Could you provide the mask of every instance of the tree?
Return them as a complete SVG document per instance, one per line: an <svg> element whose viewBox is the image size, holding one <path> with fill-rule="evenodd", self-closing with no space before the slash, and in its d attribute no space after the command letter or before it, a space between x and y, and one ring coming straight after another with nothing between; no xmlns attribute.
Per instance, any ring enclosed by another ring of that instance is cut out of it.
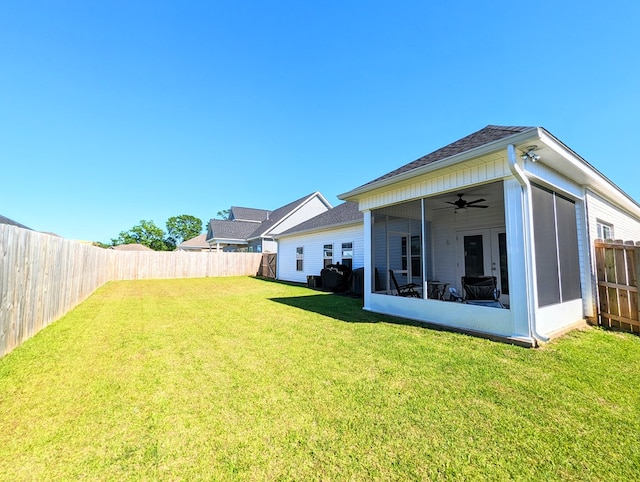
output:
<svg viewBox="0 0 640 482"><path fill-rule="evenodd" d="M218 211L216 215L217 217L218 218L224 220L228 220L230 213L230 209L226 209L224 210Z"/></svg>
<svg viewBox="0 0 640 482"><path fill-rule="evenodd" d="M193 238L201 234L203 226L202 220L193 216L184 214L177 216L173 216L168 219L166 225L168 233L168 241L172 242L175 246L185 241Z"/></svg>
<svg viewBox="0 0 640 482"><path fill-rule="evenodd" d="M165 239L165 232L160 228L155 225L153 221L141 220L139 225L134 226L128 231L124 231L120 232L119 237L111 240L113 245L128 244L140 244L157 251L167 251L175 248L175 245L172 246L170 241Z"/></svg>

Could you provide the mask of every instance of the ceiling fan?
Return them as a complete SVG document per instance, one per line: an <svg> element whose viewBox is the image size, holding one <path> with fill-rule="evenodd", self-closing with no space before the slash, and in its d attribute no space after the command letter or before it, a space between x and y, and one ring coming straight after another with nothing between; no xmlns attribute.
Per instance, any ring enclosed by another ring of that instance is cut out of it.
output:
<svg viewBox="0 0 640 482"><path fill-rule="evenodd" d="M484 205L478 205L477 203L485 202L485 199L479 199L472 201L467 201L463 199L464 194L458 194L458 199L454 202L447 201L447 203L455 206L455 210L461 209L472 208L487 208L490 206Z"/></svg>

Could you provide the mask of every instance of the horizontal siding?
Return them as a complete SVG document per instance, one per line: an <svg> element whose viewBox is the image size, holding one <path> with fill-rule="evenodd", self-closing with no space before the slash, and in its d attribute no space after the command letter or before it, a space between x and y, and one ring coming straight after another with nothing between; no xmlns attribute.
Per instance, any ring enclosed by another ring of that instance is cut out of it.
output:
<svg viewBox="0 0 640 482"><path fill-rule="evenodd" d="M329 209L324 202L323 202L316 196L310 200L275 227L269 234L278 234L296 226L301 223L327 211Z"/></svg>
<svg viewBox="0 0 640 482"><path fill-rule="evenodd" d="M491 228L497 228L505 226L503 197L498 197L491 205L490 209L472 210L463 210L457 214L452 215L451 211L445 210L434 211L432 220L433 264L430 274L434 279L447 283L461 291L460 280L462 269L458 266L459 256L462 240L457 239L458 231L473 231Z"/></svg>
<svg viewBox="0 0 640 482"><path fill-rule="evenodd" d="M332 229L317 233L301 234L297 236L290 236L279 241L277 277L281 280L306 283L308 275L319 275L324 266L323 249L324 244L333 244L333 263L342 262L341 253L341 246L343 242L352 242L354 252L353 269L364 267L364 242L363 223L355 226ZM296 271L296 247L304 247L303 271Z"/></svg>
<svg viewBox="0 0 640 482"><path fill-rule="evenodd" d="M609 224L613 225L614 237L621 240L626 241L630 240L635 241L640 241L640 220L631 216L614 205L591 191L587 191L587 196L589 231L590 238L593 242L597 237L597 224L598 220L603 221Z"/></svg>
<svg viewBox="0 0 640 482"><path fill-rule="evenodd" d="M488 182L499 180L511 175L507 162L506 151L502 154L491 156L488 160L480 161L476 160L458 165L456 171L447 168L417 177L412 182L397 188L375 194L365 199L361 200L359 206L361 210L374 209L382 206L394 204L433 195Z"/></svg>
<svg viewBox="0 0 640 482"><path fill-rule="evenodd" d="M583 279L590 284L591 296L589 300L585 299L584 311L587 316L595 317L597 312L597 283L595 253L594 240L598 238L597 229L597 225L599 221L604 222L613 226L614 238L626 241L640 241L640 220L630 215L605 199L589 190L587 190L585 195L587 208L588 242L591 258L590 275Z"/></svg>

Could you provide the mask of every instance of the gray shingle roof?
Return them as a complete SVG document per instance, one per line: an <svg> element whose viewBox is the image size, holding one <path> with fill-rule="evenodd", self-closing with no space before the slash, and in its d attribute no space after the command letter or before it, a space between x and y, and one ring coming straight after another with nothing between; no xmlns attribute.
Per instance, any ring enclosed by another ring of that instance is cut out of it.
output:
<svg viewBox="0 0 640 482"><path fill-rule="evenodd" d="M206 248L210 246L206 243L206 234L201 234L197 236L188 240L183 241L177 248L184 247L198 247L202 248L202 246Z"/></svg>
<svg viewBox="0 0 640 482"><path fill-rule="evenodd" d="M256 228L256 222L222 220L212 219L210 221L208 239L246 240Z"/></svg>
<svg viewBox="0 0 640 482"><path fill-rule="evenodd" d="M342 225L351 224L359 222L363 222L363 213L358 208L358 203L352 202L345 202L302 223L282 233L283 236L309 231L313 231Z"/></svg>
<svg viewBox="0 0 640 482"><path fill-rule="evenodd" d="M131 243L129 244L125 244L113 246L110 248L112 249L120 251L153 251L152 249L148 247L141 244Z"/></svg>
<svg viewBox="0 0 640 482"><path fill-rule="evenodd" d="M261 209L232 206L230 209L229 220L242 221L247 221L262 222L268 218L271 211Z"/></svg>
<svg viewBox="0 0 640 482"><path fill-rule="evenodd" d="M0 215L0 224L6 224L15 226L26 229L31 229L24 225L4 216Z"/></svg>
<svg viewBox="0 0 640 482"><path fill-rule="evenodd" d="M484 128L454 142L388 173L373 180L363 185L365 186L389 178L450 157L484 145L525 131L534 127L514 126L505 126L489 125Z"/></svg>

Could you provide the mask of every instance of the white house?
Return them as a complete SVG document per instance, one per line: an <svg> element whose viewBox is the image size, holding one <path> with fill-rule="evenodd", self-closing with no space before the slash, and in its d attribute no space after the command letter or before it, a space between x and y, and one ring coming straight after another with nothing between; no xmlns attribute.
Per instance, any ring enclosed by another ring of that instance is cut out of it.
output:
<svg viewBox="0 0 640 482"><path fill-rule="evenodd" d="M206 243L216 250L276 253L278 249L275 236L319 214L331 209L331 205L320 192L314 192L273 211L259 209L231 207L229 220L210 219L206 236Z"/></svg>
<svg viewBox="0 0 640 482"><path fill-rule="evenodd" d="M276 236L278 242L277 279L295 282L307 282L307 276L320 275L322 269L333 264L343 264L353 270L364 266L364 243L363 214L359 211L357 203L345 202Z"/></svg>
<svg viewBox="0 0 640 482"><path fill-rule="evenodd" d="M541 127L508 127L491 125L340 196L343 200L357 202L364 215L364 258L365 278L364 309L394 315L521 343L535 345L596 315L596 297L593 240L599 237L640 240L640 205L554 136ZM464 296L462 281L479 276L495 279L500 303L450 302L449 287ZM390 271L401 284L416 283L419 297L397 296Z"/></svg>

